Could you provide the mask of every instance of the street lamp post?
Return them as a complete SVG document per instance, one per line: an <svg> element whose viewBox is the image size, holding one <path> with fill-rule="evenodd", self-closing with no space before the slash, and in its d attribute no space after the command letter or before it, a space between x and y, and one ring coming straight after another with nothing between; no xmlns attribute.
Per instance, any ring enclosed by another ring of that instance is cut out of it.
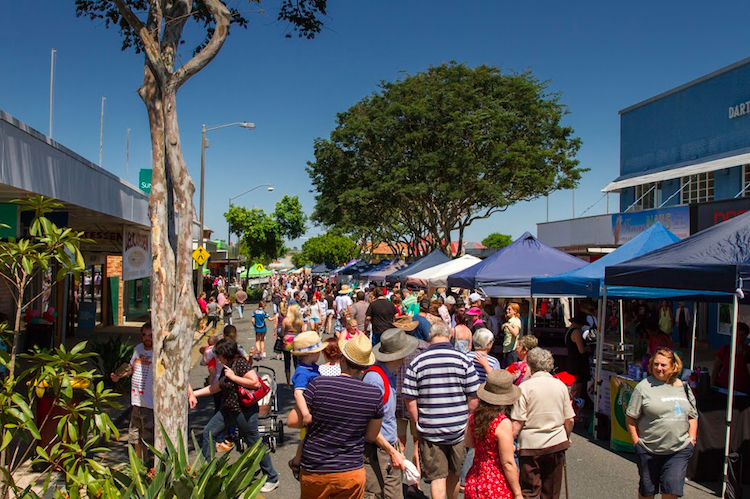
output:
<svg viewBox="0 0 750 499"><path fill-rule="evenodd" d="M205 124L202 125L201 146L201 165L199 210L200 224L200 245L205 246L204 235L204 229L205 225L204 210L205 178L205 150L207 146L206 133L209 131L235 126L251 130L256 128L255 123L243 122L237 122L229 124L221 125L207 128ZM201 267L201 273L198 279L197 294L199 297L203 290L203 284L202 265Z"/></svg>
<svg viewBox="0 0 750 499"><path fill-rule="evenodd" d="M232 205L232 200L236 199L257 189L261 187L267 187L268 192L274 192L274 187L269 184L260 184L238 195L229 198L228 207L230 210ZM229 254L230 250L231 234L231 227L228 221L228 228L227 251L227 281L230 277L230 258Z"/></svg>

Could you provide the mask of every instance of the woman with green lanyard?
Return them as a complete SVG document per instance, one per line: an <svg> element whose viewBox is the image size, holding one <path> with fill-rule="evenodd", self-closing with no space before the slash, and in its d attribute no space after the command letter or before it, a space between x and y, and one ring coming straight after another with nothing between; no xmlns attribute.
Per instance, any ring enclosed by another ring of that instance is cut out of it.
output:
<svg viewBox="0 0 750 499"><path fill-rule="evenodd" d="M520 306L514 302L509 302L506 308L506 314L507 320L501 327L504 334L503 347L503 369L518 360L515 348L523 327L520 317Z"/></svg>

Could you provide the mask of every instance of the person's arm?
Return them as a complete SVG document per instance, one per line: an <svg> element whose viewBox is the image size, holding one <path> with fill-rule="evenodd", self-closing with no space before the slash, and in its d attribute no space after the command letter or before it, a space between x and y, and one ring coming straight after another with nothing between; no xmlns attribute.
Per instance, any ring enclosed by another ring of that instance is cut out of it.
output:
<svg viewBox="0 0 750 499"><path fill-rule="evenodd" d="M218 381L198 390L193 392L194 397L200 397L217 393L221 391L219 385Z"/></svg>
<svg viewBox="0 0 750 499"><path fill-rule="evenodd" d="M518 471L515 460L515 452L514 439L512 430L513 424L510 419L504 419L498 426L495 432L495 436L498 442L499 455L502 466L502 471L507 484L513 495L513 499L523 499L522 491L520 485Z"/></svg>
<svg viewBox="0 0 750 499"><path fill-rule="evenodd" d="M471 417L464 431L464 444L466 448L474 448L473 431L473 425Z"/></svg>
<svg viewBox="0 0 750 499"><path fill-rule="evenodd" d="M475 352L474 354L475 358L480 365L485 371L488 375L492 370L492 369L489 363L488 357L486 353L480 352Z"/></svg>
<svg viewBox="0 0 750 499"><path fill-rule="evenodd" d="M368 423L365 435L365 439L372 442L376 440L380 432L381 427L382 423L382 417L377 419L370 419Z"/></svg>
<svg viewBox="0 0 750 499"><path fill-rule="evenodd" d="M120 376L113 372L110 375L111 380L116 383L121 379L127 377L131 376L133 374L135 359L135 353L131 358L130 362L126 371Z"/></svg>
<svg viewBox="0 0 750 499"><path fill-rule="evenodd" d="M225 367L225 376L231 381L237 384L249 389L254 390L260 387L260 381L255 371L251 369L246 372L244 376L241 377L236 375L232 369L226 366Z"/></svg>
<svg viewBox="0 0 750 499"><path fill-rule="evenodd" d="M286 426L292 428L299 429L303 428L302 417L298 408L295 406L289 413L287 417Z"/></svg>
<svg viewBox="0 0 750 499"><path fill-rule="evenodd" d="M188 394L189 408L192 409L196 407L197 403L197 399L194 393L191 385L188 385Z"/></svg>
<svg viewBox="0 0 750 499"><path fill-rule="evenodd" d="M510 333L515 337L519 336L521 330L521 326L516 325L513 323L509 322L505 324L507 324L507 328ZM519 321L520 323L520 318Z"/></svg>
<svg viewBox="0 0 750 499"><path fill-rule="evenodd" d="M578 350L580 354L585 354L587 351L587 347L583 341L582 334L580 329L576 329L571 335L571 338L576 345Z"/></svg>
<svg viewBox="0 0 750 499"><path fill-rule="evenodd" d="M689 428L688 432L692 442L695 446L697 439L698 423L698 419L689 419Z"/></svg>
<svg viewBox="0 0 750 499"><path fill-rule="evenodd" d="M523 428L525 421L519 421L513 420L512 424L513 435L515 439Z"/></svg>
<svg viewBox="0 0 750 499"><path fill-rule="evenodd" d="M377 446L384 450L389 454L393 468L400 469L404 469L404 455L389 443L387 441L383 436L382 433L378 433L378 435L374 442Z"/></svg>
<svg viewBox="0 0 750 499"><path fill-rule="evenodd" d="M569 418L564 421L564 426L566 433L566 434L569 439L574 427L574 422L575 422L574 418Z"/></svg>
<svg viewBox="0 0 750 499"><path fill-rule="evenodd" d="M306 426L312 422L312 417L310 412L306 401L304 395L304 389L294 389L294 396L295 402L301 416L303 425Z"/></svg>
<svg viewBox="0 0 750 499"><path fill-rule="evenodd" d="M628 432L634 445L637 445L639 438L637 431L637 420L630 416L626 416L626 424ZM697 430L697 419L696 422L696 432Z"/></svg>
<svg viewBox="0 0 750 499"><path fill-rule="evenodd" d="M467 402L469 414L471 414L475 411L478 406L479 402L479 400L477 396L469 396L467 400Z"/></svg>
<svg viewBox="0 0 750 499"><path fill-rule="evenodd" d="M404 397L404 401L407 412L412 423L416 426L418 419L418 408L416 399L408 398Z"/></svg>

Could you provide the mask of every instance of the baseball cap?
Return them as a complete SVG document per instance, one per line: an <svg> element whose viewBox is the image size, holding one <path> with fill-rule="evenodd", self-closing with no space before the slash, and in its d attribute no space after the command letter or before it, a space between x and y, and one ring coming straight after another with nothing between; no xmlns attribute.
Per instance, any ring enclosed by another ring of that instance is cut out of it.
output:
<svg viewBox="0 0 750 499"><path fill-rule="evenodd" d="M452 296L448 296L445 300L444 304L445 303L447 305L455 305L456 303L456 299Z"/></svg>
<svg viewBox="0 0 750 499"><path fill-rule="evenodd" d="M469 298L470 302L484 301L485 299L479 293L475 292L469 295Z"/></svg>

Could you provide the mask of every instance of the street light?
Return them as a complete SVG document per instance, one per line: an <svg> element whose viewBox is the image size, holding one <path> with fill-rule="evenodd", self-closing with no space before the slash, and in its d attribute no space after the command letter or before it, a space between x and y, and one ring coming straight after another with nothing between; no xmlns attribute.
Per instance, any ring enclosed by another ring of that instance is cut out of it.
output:
<svg viewBox="0 0 750 499"><path fill-rule="evenodd" d="M267 187L267 192L274 192L274 187L269 184L260 184L242 193L235 196L229 198L228 207L230 211L232 204L232 200L236 199L257 189L263 187ZM231 227L228 221L228 228L227 251L227 281L230 277L230 253L231 231Z"/></svg>
<svg viewBox="0 0 750 499"><path fill-rule="evenodd" d="M200 198L199 202L200 208L200 245L204 247L204 229L205 225L204 212L205 172L205 150L208 146L206 138L206 132L233 126L237 126L250 130L255 129L256 124L247 122L236 122L207 128L205 124L202 125L201 150L201 166L200 189ZM197 294L199 297L203 290L203 284L202 265L201 267L201 273L198 279Z"/></svg>

